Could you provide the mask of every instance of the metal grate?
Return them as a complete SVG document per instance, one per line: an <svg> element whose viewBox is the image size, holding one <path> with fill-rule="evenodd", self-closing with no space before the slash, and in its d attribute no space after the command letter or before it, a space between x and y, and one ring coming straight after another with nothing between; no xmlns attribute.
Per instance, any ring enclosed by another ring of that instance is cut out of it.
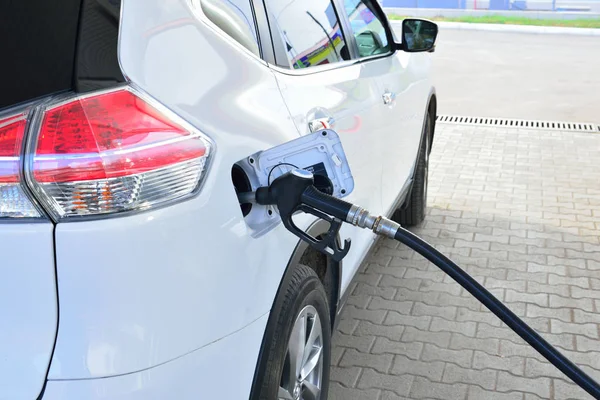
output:
<svg viewBox="0 0 600 400"><path fill-rule="evenodd" d="M600 133L600 125L597 124L547 121L512 119L500 118L473 117L438 115L436 120L441 123L487 126L495 126L521 128L526 128L550 130L574 131Z"/></svg>

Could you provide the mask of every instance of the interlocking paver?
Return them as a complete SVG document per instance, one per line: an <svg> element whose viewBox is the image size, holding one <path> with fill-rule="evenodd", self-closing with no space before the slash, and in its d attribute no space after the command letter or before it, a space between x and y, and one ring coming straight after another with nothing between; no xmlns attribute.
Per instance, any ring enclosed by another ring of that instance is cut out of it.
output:
<svg viewBox="0 0 600 400"><path fill-rule="evenodd" d="M329 400L355 400L376 399L378 398L380 391L375 389L362 390L357 388L350 388L342 386L341 384L335 381L332 381L330 386L329 393Z"/></svg>
<svg viewBox="0 0 600 400"><path fill-rule="evenodd" d="M534 282L543 284L548 283L549 278L549 274L545 272L535 272L527 271L529 272L524 272L509 270L507 276L507 282L516 282L520 281L524 283L527 282ZM563 283L561 282L554 282L557 283Z"/></svg>
<svg viewBox="0 0 600 400"><path fill-rule="evenodd" d="M398 312L398 313L407 315L409 315L414 303L410 301L397 301L382 299L384 298L374 296L368 304L367 308L371 310L388 310Z"/></svg>
<svg viewBox="0 0 600 400"><path fill-rule="evenodd" d="M477 324L471 321L465 321L461 322L457 321L449 321L438 317L434 317L431 323L430 330L434 332L458 332L464 334L468 336L475 336Z"/></svg>
<svg viewBox="0 0 600 400"><path fill-rule="evenodd" d="M426 343L421 358L425 361L445 361L450 363L454 363L462 367L469 368L473 357L473 350L453 350Z"/></svg>
<svg viewBox="0 0 600 400"><path fill-rule="evenodd" d="M401 355L414 360L417 360L423 349L423 343L414 341L404 342L392 341L384 337L377 337L374 345L371 351L374 354L392 354Z"/></svg>
<svg viewBox="0 0 600 400"><path fill-rule="evenodd" d="M553 383L554 383L554 392L555 398L560 399L585 399L590 398L589 395L577 386L571 383L567 383L566 381L562 380L555 379Z"/></svg>
<svg viewBox="0 0 600 400"><path fill-rule="evenodd" d="M555 377L561 379L566 379L562 373L552 365L546 362L542 362L532 358L527 358L525 368L525 376L530 377Z"/></svg>
<svg viewBox="0 0 600 400"><path fill-rule="evenodd" d="M515 392L503 393L485 390L480 387L476 386L470 386L467 397L468 400L483 400L481 399L490 400L522 400L524 395L520 392Z"/></svg>
<svg viewBox="0 0 600 400"><path fill-rule="evenodd" d="M455 319L457 312L457 307L451 306L438 306L440 305L431 306L424 303L416 302L412 310L412 314L418 316L436 316L450 320Z"/></svg>
<svg viewBox="0 0 600 400"><path fill-rule="evenodd" d="M550 391L551 379L545 377L533 378L529 378L512 375L503 371L498 372L497 391L503 392L515 390L537 394L543 398L550 398Z"/></svg>
<svg viewBox="0 0 600 400"><path fill-rule="evenodd" d="M384 325L389 325L412 326L420 330L425 330L431 324L432 316L417 316L403 315L393 311L389 311L386 318L383 322Z"/></svg>
<svg viewBox="0 0 600 400"><path fill-rule="evenodd" d="M408 395L414 378L414 376L407 374L403 375L383 374L368 368L364 370L364 371L358 382L358 388L364 389L373 388L386 389L402 396Z"/></svg>
<svg viewBox="0 0 600 400"><path fill-rule="evenodd" d="M540 272L547 273L551 272L558 275L567 275L567 267L562 264L558 265L553 265L549 262L546 264L538 264L533 262L527 264L527 272L534 273Z"/></svg>
<svg viewBox="0 0 600 400"><path fill-rule="evenodd" d="M589 323L571 323L563 322L559 320L551 320L551 333L571 333L580 336L585 336L589 338L598 339L598 328L597 324Z"/></svg>
<svg viewBox="0 0 600 400"><path fill-rule="evenodd" d="M502 279L486 278L485 285L487 289L501 288L510 289L521 292L525 292L527 282L524 280L519 280L509 279L508 277L512 275L516 271L512 270L508 270L506 277L506 279Z"/></svg>
<svg viewBox="0 0 600 400"><path fill-rule="evenodd" d="M549 274L548 278L548 283L551 285L558 285L560 284L577 286L581 288L588 289L590 286L590 278L586 277L567 277L551 274Z"/></svg>
<svg viewBox="0 0 600 400"><path fill-rule="evenodd" d="M338 332L333 341L336 346L338 346L355 349L361 352L367 353L371 350L372 346L376 339L376 337L372 336L358 336L345 334Z"/></svg>
<svg viewBox="0 0 600 400"><path fill-rule="evenodd" d="M578 351L580 351L584 352L591 351L600 352L600 340L594 339L590 339L586 337L582 336L576 336L576 346Z"/></svg>
<svg viewBox="0 0 600 400"><path fill-rule="evenodd" d="M475 369L465 369L449 363L444 370L443 382L450 383L466 383L474 385L478 385L485 389L492 390L494 389L496 385L497 371L492 369L485 369L481 370Z"/></svg>
<svg viewBox="0 0 600 400"><path fill-rule="evenodd" d="M593 301L589 298L576 298L550 294L549 297L550 308L571 307L574 309L580 309L586 311L594 311Z"/></svg>
<svg viewBox="0 0 600 400"><path fill-rule="evenodd" d="M423 376L431 380L437 381L441 381L442 376L444 369L444 362L440 361L426 361L412 360L406 357L400 356L395 357L393 365L390 372L396 375L405 375L403 374Z"/></svg>
<svg viewBox="0 0 600 400"><path fill-rule="evenodd" d="M600 136L586 133L537 131L530 129L491 128L438 125L431 158L428 214L425 223L412 229L458 263L554 345L596 379L600 377ZM487 400L588 399L586 393L573 384L459 286L419 255L394 241L380 240L364 263L333 341L330 399L466 399Z"/></svg>
<svg viewBox="0 0 600 400"><path fill-rule="evenodd" d="M491 354L497 354L500 342L498 339L490 338L486 339L482 338L473 338L465 336L461 334L456 334L452 334L450 345L449 347L452 349L463 350L479 350L488 352Z"/></svg>
<svg viewBox="0 0 600 400"><path fill-rule="evenodd" d="M355 386L361 373L362 373L362 369L358 367L342 367L332 366L330 373L330 377L331 381L342 383L341 384L346 387L351 387Z"/></svg>
<svg viewBox="0 0 600 400"><path fill-rule="evenodd" d="M570 322L572 314L572 309L568 308L552 308L540 307L534 304L527 304L526 309L526 314L528 318L544 317L547 318L556 318L565 322Z"/></svg>
<svg viewBox="0 0 600 400"><path fill-rule="evenodd" d="M600 325L600 313L588 312L582 310L576 309L573 310L573 318L575 322L580 323L587 323L589 322L594 323ZM600 342L599 345L600 347Z"/></svg>
<svg viewBox="0 0 600 400"><path fill-rule="evenodd" d="M495 355L491 355L482 351L475 351L473 361L473 368L478 370L487 369L505 370L515 375L521 375L525 367L525 358L517 356L511 357L502 357Z"/></svg>
<svg viewBox="0 0 600 400"><path fill-rule="evenodd" d="M438 399L442 400L451 399L460 399L464 398L468 389L468 386L463 384L450 384L434 382L422 377L416 377L410 392L409 397L416 399Z"/></svg>
<svg viewBox="0 0 600 400"><path fill-rule="evenodd" d="M449 345L451 338L451 334L448 332L436 332L422 331L412 327L406 327L406 328L402 337L402 341L410 342L415 341L426 343L430 343L445 347Z"/></svg>
<svg viewBox="0 0 600 400"><path fill-rule="evenodd" d="M353 335L360 337L375 337L376 339L387 338L394 341L400 341L401 338L406 328L399 326L386 326L378 324L374 324L368 321L360 321L353 331Z"/></svg>
<svg viewBox="0 0 600 400"><path fill-rule="evenodd" d="M394 357L390 354L368 354L359 352L353 349L346 349L338 365L342 367L349 366L354 366L366 368L373 368L379 372L386 373L391 365Z"/></svg>
<svg viewBox="0 0 600 400"><path fill-rule="evenodd" d="M396 393L384 390L381 394L379 400L408 400L408 398L407 397L399 396Z"/></svg>

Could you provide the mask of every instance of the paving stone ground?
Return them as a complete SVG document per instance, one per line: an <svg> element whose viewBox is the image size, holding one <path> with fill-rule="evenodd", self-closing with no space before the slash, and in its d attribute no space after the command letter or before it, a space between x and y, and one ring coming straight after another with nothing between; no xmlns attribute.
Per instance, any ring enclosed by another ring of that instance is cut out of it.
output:
<svg viewBox="0 0 600 400"><path fill-rule="evenodd" d="M594 378L600 379L600 134L541 131L509 128L489 128L439 124L431 157L428 210L425 222L412 230L453 259ZM352 292L334 340L329 400L369 399L388 400L411 399L481 399L488 400L587 399L592 398L572 383L447 276L414 252L390 240L380 240L362 267L351 288Z"/></svg>

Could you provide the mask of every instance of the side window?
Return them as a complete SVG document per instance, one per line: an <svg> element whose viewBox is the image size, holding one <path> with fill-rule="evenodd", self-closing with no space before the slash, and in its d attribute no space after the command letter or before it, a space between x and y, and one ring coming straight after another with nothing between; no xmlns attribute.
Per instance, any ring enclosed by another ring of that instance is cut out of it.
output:
<svg viewBox="0 0 600 400"><path fill-rule="evenodd" d="M360 57L366 57L390 52L391 48L384 25L377 16L372 5L373 0L344 0L345 10L350 21L352 31L356 39L358 51Z"/></svg>
<svg viewBox="0 0 600 400"><path fill-rule="evenodd" d="M266 3L270 29L272 33L276 62L281 67L298 69L337 62L350 59L349 54L337 14L331 0L265 0Z"/></svg>
<svg viewBox="0 0 600 400"><path fill-rule="evenodd" d="M250 2L252 0L200 0L201 7L206 17L222 30L249 50L258 56L260 56L257 33Z"/></svg>

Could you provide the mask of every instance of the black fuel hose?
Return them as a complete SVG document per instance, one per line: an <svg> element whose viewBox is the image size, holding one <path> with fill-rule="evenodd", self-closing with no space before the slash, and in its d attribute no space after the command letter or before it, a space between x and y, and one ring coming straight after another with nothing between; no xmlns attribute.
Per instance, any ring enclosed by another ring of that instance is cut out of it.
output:
<svg viewBox="0 0 600 400"><path fill-rule="evenodd" d="M414 250L434 264L451 277L498 317L516 333L551 363L596 399L600 399L600 385L551 345L487 290L457 265L425 241L404 228L399 227L394 238Z"/></svg>
<svg viewBox="0 0 600 400"><path fill-rule="evenodd" d="M389 219L380 216L376 218L363 208L321 192L312 186L314 182L312 174L302 170L294 170L279 177L268 187L258 188L255 197L257 203L266 205L273 204L277 205L283 221L291 219L291 215L303 205L335 217L337 221L344 221L358 227L372 229L376 234L393 238L414 250L434 264L457 282L545 358L573 381L596 399L600 399L600 385L551 345L487 290L456 264L425 241ZM306 233L296 232L297 228L288 222L286 226L293 233L315 247L319 241L307 237ZM347 248L341 258L347 253ZM338 229L341 222L336 225ZM316 248L323 251L321 247Z"/></svg>

